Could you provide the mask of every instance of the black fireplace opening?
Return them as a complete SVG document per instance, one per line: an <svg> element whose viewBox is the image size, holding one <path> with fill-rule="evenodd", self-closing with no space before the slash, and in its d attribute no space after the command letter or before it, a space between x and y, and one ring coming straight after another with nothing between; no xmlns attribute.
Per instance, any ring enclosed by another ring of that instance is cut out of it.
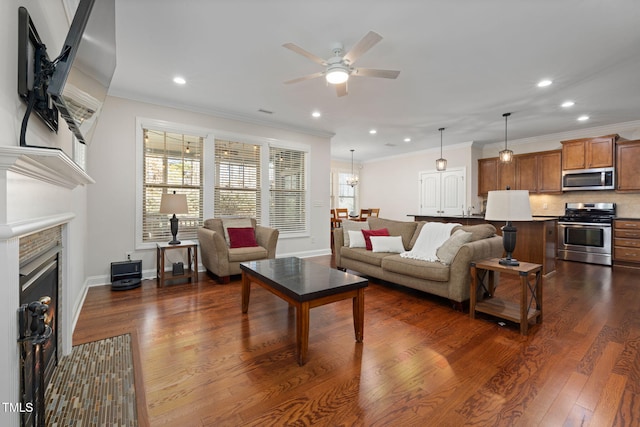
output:
<svg viewBox="0 0 640 427"><path fill-rule="evenodd" d="M53 374L58 362L57 346L58 342L58 317L56 312L58 307L59 256L60 250L58 246L38 256L20 267L20 306L18 310L20 357L20 390L22 407L28 409L22 412L22 426L44 425L44 392Z"/></svg>

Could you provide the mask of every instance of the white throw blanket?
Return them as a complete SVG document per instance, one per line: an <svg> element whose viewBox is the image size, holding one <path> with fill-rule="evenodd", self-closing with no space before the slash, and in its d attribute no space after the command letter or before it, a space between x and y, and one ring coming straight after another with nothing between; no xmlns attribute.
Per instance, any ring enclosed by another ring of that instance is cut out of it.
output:
<svg viewBox="0 0 640 427"><path fill-rule="evenodd" d="M462 224L457 223L450 223L428 222L423 225L423 226L417 239L411 251L401 253L400 257L429 261L437 261L436 251L450 236L453 228Z"/></svg>

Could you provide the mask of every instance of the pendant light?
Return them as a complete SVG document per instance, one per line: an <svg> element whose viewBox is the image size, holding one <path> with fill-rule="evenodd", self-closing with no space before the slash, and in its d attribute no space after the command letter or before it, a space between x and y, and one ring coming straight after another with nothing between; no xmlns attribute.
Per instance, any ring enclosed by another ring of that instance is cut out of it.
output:
<svg viewBox="0 0 640 427"><path fill-rule="evenodd" d="M354 149L351 149L351 175L347 180L347 184L351 186L351 187L355 187L358 183L359 182L358 178L354 173L354 166L353 157Z"/></svg>
<svg viewBox="0 0 640 427"><path fill-rule="evenodd" d="M505 117L505 149L499 152L499 154L500 162L505 163L509 163L512 161L513 157L513 151L509 150L507 147L507 120L511 113L505 113L504 112L503 117Z"/></svg>
<svg viewBox="0 0 640 427"><path fill-rule="evenodd" d="M442 138L443 132L446 128L438 128L441 134L440 153L441 151L440 158L436 160L436 170L439 171L445 171L446 169L447 164L447 160L443 158L442 151L443 144L442 142Z"/></svg>

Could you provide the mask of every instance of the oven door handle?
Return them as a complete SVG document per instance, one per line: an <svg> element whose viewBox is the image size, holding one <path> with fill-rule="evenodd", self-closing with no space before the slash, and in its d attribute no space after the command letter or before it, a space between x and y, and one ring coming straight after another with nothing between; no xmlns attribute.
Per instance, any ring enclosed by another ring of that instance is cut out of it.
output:
<svg viewBox="0 0 640 427"><path fill-rule="evenodd" d="M571 222L559 222L558 225L565 226L573 226L575 225L584 227L603 228L611 228L611 224L603 223L593 223Z"/></svg>

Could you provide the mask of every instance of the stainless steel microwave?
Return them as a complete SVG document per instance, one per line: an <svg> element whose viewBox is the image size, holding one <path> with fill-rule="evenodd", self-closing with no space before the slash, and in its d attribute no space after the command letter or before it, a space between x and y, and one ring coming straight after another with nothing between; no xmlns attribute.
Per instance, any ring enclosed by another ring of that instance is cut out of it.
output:
<svg viewBox="0 0 640 427"><path fill-rule="evenodd" d="M592 190L611 190L615 189L615 173L614 168L593 168L595 169L567 170L562 172L562 190L565 191Z"/></svg>

